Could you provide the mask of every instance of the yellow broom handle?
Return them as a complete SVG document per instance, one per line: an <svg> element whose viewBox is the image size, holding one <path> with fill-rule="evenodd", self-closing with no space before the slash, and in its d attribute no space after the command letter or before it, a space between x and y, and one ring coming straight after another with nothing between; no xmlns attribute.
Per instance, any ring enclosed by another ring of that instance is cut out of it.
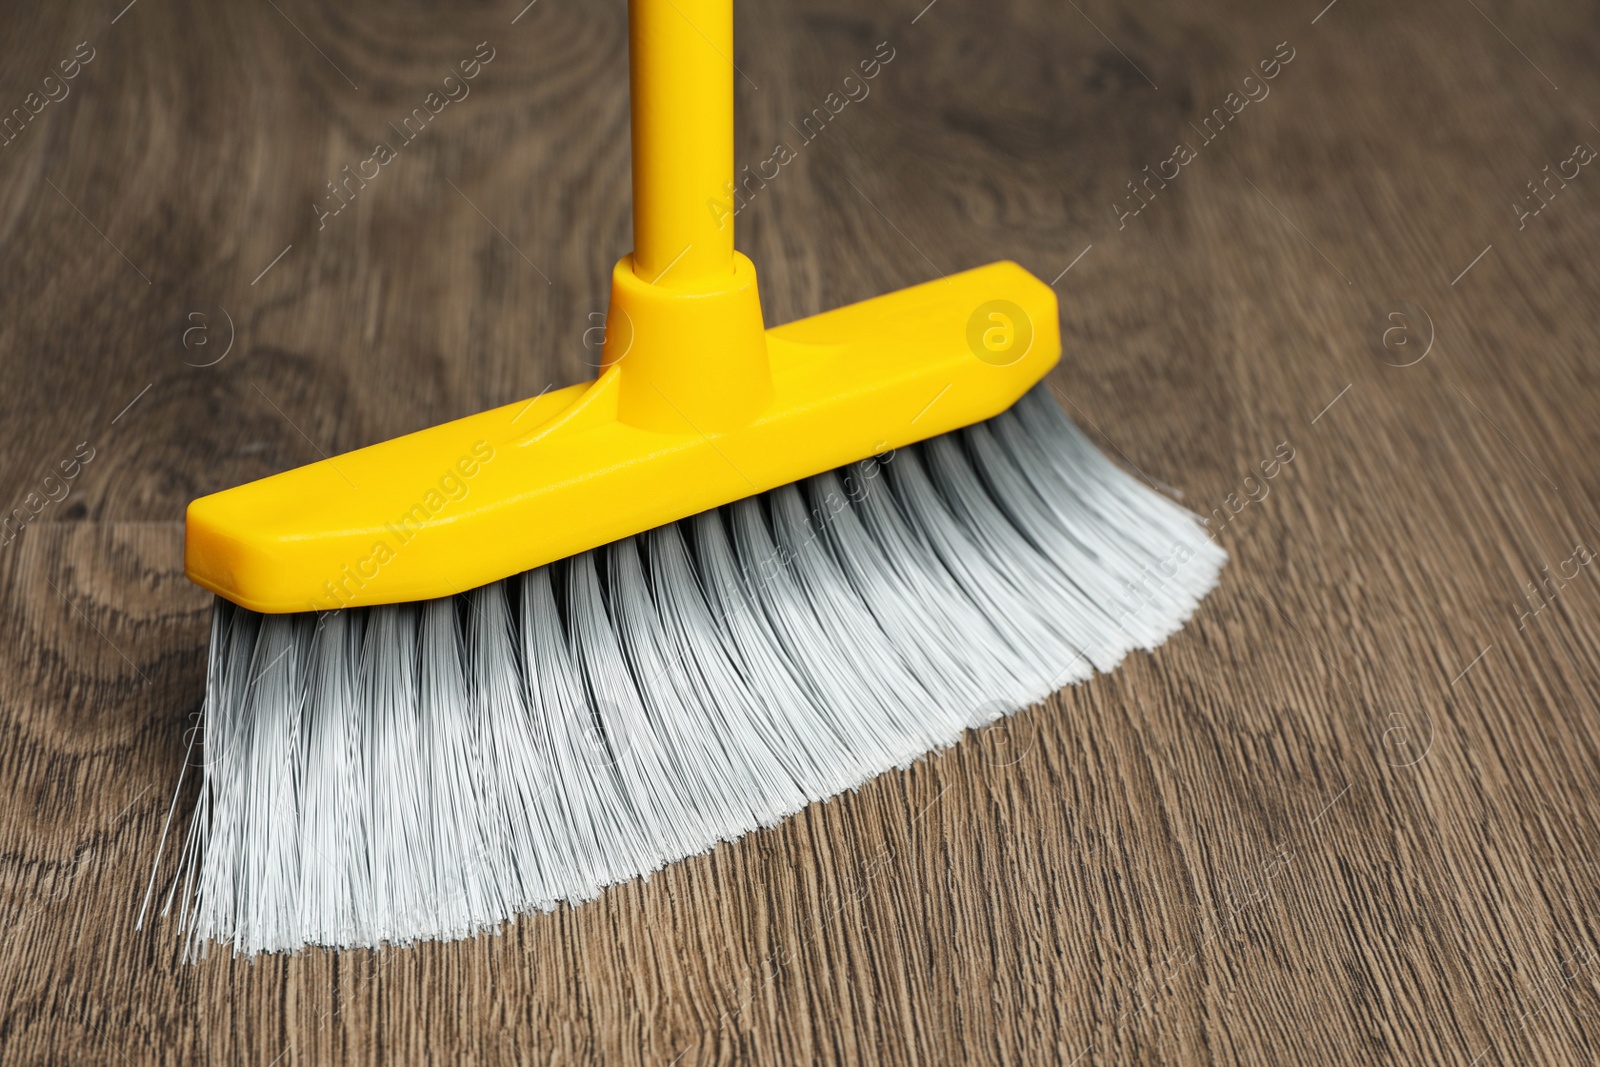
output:
<svg viewBox="0 0 1600 1067"><path fill-rule="evenodd" d="M690 287L729 277L733 272L733 222L728 185L733 177L733 0L629 0L634 218L634 271L643 281L669 288ZM728 212L717 206L730 203Z"/></svg>

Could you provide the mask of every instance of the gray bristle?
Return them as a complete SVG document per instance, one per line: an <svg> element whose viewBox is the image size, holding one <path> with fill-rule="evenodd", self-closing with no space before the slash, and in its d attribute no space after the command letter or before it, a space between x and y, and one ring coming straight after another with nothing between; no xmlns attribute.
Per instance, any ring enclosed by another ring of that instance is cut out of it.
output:
<svg viewBox="0 0 1600 1067"><path fill-rule="evenodd" d="M201 741L199 801L162 912L176 911L192 955L219 941L238 954L473 936L523 913L591 899L603 889L733 839L935 750L1173 634L1212 588L1227 557L1196 517L1112 465L1038 386L1012 409L988 422L685 520L450 599L317 614L266 617L218 600L214 613Z"/></svg>

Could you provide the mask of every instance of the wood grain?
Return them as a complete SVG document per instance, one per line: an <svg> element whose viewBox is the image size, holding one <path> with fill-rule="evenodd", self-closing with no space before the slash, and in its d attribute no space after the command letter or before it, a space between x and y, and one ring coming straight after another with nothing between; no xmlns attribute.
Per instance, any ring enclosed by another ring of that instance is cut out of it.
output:
<svg viewBox="0 0 1600 1067"><path fill-rule="evenodd" d="M599 900L468 943L182 965L172 923L133 929L203 685L207 599L181 578L181 512L192 496L586 377L609 264L629 246L624 4L439 3L73 2L11 12L0 65L0 109L19 107L84 40L95 57L0 153L0 507L24 507L82 441L95 455L0 554L0 1058L8 1063L608 1062L1595 1063L1600 875L1600 568L1578 560L1596 551L1600 174L1544 186L1543 210L1521 221L1513 206L1583 143L1600 147L1599 16L1593 6L1483 0L1148 3L944 0L868 6L832 0L739 5L739 160L759 160L883 41L895 59L739 216L740 246L759 263L773 323L1000 257L1058 281L1067 354L1053 381L1068 410L1119 459L1218 518L1234 563L1196 620L1168 645L916 766ZM483 41L495 50L483 72L322 229L312 205ZM1283 41L1294 59L1208 143L1197 128ZM1113 207L1181 142L1195 155L1135 216ZM1266 482L1258 467L1286 442L1295 458Z"/></svg>

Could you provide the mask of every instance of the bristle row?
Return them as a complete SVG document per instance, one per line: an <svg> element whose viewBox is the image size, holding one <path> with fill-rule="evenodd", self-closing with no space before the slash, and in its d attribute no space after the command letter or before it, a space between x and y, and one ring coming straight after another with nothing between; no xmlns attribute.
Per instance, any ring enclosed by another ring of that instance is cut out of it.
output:
<svg viewBox="0 0 1600 1067"><path fill-rule="evenodd" d="M219 940L239 953L470 936L522 913L574 902L755 829L914 759L1161 641L1183 624L1215 582L1225 557L1196 518L1106 461L1040 388L992 421L720 509L450 599L314 615L264 616L217 601L204 716L202 791L172 893L194 950Z"/></svg>

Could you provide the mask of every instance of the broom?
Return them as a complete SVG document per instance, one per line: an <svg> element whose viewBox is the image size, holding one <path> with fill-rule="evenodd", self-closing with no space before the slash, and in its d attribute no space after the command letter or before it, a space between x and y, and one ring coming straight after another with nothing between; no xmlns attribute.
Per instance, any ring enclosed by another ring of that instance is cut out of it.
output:
<svg viewBox="0 0 1600 1067"><path fill-rule="evenodd" d="M472 936L520 914L577 902L848 790L1161 642L1184 623L1216 581L1225 557L1196 518L1101 456L1038 384L1061 355L1054 292L1014 263L998 263L767 330L752 263L732 247L732 121L732 0L630 0L635 252L616 264L599 378L193 501L187 513L186 574L216 595L202 721L200 797L162 913L177 909L189 954L226 942L236 954Z"/></svg>

